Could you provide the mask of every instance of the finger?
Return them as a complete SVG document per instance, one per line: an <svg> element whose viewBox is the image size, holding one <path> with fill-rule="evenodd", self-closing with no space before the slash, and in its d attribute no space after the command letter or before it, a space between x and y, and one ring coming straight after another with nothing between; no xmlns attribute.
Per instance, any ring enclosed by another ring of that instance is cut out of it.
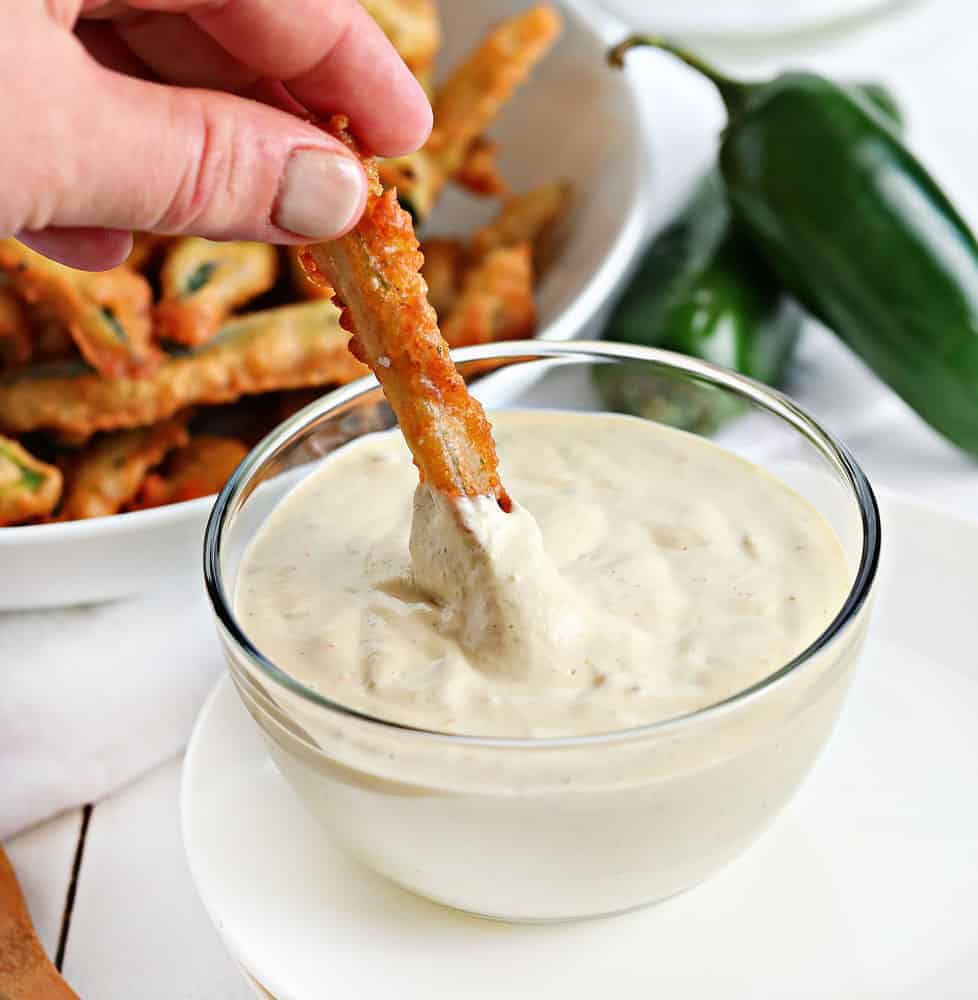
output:
<svg viewBox="0 0 978 1000"><path fill-rule="evenodd" d="M253 85L260 76L227 52L214 38L183 15L163 13L149 13L139 17L119 21L113 26L117 37L162 80L180 85L200 87L231 92L240 92Z"/></svg>
<svg viewBox="0 0 978 1000"><path fill-rule="evenodd" d="M128 6L140 10L173 13L184 12L231 55L260 76L285 81L296 99L312 112L325 116L339 111L348 114L362 142L379 155L401 155L419 147L426 139L431 126L431 110L425 93L371 17L353 0L236 0L219 4L209 0L129 0Z"/></svg>
<svg viewBox="0 0 978 1000"><path fill-rule="evenodd" d="M190 233L216 239L244 239L283 243L332 238L350 228L362 212L366 193L365 177L359 163L340 143L312 125L286 113L243 98L213 92L169 87L116 74L86 62L67 97L50 105L51 124L34 141L38 150L50 145L58 167L46 178L38 171L30 217L14 228L100 225L119 229Z"/></svg>
<svg viewBox="0 0 978 1000"><path fill-rule="evenodd" d="M50 227L37 231L24 230L16 235L18 240L39 253L69 267L90 271L108 270L124 262L132 251L133 239L129 231L97 228L71 228Z"/></svg>
<svg viewBox="0 0 978 1000"><path fill-rule="evenodd" d="M294 98L280 81L261 78L254 85L243 92L245 96L300 117L308 117L307 110Z"/></svg>
<svg viewBox="0 0 978 1000"><path fill-rule="evenodd" d="M126 14L128 6L125 0L82 0L80 12L82 16L94 19L105 19Z"/></svg>
<svg viewBox="0 0 978 1000"><path fill-rule="evenodd" d="M341 39L307 70L291 78L284 78L290 92L310 110L324 117L339 112L348 115L366 149L383 156L404 155L423 146L431 131L433 119L431 107L424 89L393 49L380 29L364 10L357 5L345 38Z"/></svg>
<svg viewBox="0 0 978 1000"><path fill-rule="evenodd" d="M89 20L78 23L75 33L92 57L107 68L148 80L163 77L169 81L221 90L232 91L300 116L308 112L288 91L281 81L257 78L220 49L221 59L231 61L232 66L229 74L218 74L215 68L217 61L210 63L206 73L211 80L197 78L195 82L177 78L187 71L182 58L173 59L172 53L184 51L179 43L168 47L162 53L144 46L142 39L135 45L153 60L153 69L137 56L127 41L131 36L116 25ZM198 35L204 34L186 19L181 22ZM205 36L211 46L217 47L217 43Z"/></svg>
<svg viewBox="0 0 978 1000"><path fill-rule="evenodd" d="M103 24L92 21L82 21L76 26L75 34L90 55L104 67L144 79L153 79L153 74L149 67L136 57L132 50L118 37L111 24Z"/></svg>

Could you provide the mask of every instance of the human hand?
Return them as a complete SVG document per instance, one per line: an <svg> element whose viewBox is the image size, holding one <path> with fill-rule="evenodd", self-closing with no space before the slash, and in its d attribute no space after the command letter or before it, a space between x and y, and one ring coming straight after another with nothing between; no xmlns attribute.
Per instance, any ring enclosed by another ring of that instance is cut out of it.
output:
<svg viewBox="0 0 978 1000"><path fill-rule="evenodd" d="M98 269L115 266L129 254L132 230L195 234L215 239L245 239L294 244L341 235L362 213L366 190L362 168L340 143L296 115L307 111L319 116L344 111L362 143L380 156L400 155L421 146L431 128L431 111L423 91L371 18L352 0L19 0L0 4L0 144L4 186L0 199L0 237L14 235L38 251L77 268Z"/></svg>

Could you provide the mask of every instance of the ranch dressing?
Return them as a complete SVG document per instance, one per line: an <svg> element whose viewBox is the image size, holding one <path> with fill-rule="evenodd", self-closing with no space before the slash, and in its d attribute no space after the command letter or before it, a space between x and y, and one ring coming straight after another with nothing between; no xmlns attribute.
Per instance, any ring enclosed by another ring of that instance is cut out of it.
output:
<svg viewBox="0 0 978 1000"><path fill-rule="evenodd" d="M472 735L551 737L612 731L689 713L748 688L798 655L822 632L843 604L849 580L843 552L828 523L796 493L758 468L701 438L618 414L505 412L492 415L504 484L518 503L506 514L488 497L452 503L420 486L406 446L397 431L364 436L336 453L284 500L258 532L242 562L235 606L244 627L262 653L298 680L336 702L377 717L427 729Z"/></svg>

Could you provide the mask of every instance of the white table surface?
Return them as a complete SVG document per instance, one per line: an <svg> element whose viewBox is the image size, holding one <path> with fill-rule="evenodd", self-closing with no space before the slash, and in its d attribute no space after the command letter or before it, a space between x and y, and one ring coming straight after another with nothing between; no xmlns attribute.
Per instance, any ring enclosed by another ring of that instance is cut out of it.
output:
<svg viewBox="0 0 978 1000"><path fill-rule="evenodd" d="M221 945L193 890L181 847L178 802L181 758L172 759L110 798L52 819L5 843L22 884L43 944L58 959L70 984L87 1000L191 1000L244 1000L253 995ZM908 113L913 141L975 226L978 220L978 116L973 113L978 92L973 43L978 34L978 7L973 0L920 0L867 33L792 53L799 63L822 66L853 78L879 78L890 84ZM970 517L978 517L978 466L939 440L822 331L815 329L805 338L800 365L789 390L847 442L876 484ZM649 95L648 126L654 130L655 106L669 95ZM770 56L741 50L738 57L757 65ZM690 142L699 142L702 123L690 122ZM656 149L658 162L667 162L667 151Z"/></svg>

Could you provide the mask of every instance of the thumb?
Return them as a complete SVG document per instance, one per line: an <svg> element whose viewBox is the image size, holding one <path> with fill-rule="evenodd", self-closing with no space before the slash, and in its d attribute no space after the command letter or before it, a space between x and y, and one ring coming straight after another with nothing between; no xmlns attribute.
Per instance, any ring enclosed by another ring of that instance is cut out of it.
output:
<svg viewBox="0 0 978 1000"><path fill-rule="evenodd" d="M74 89L69 106L58 109L59 121L34 145L35 155L58 163L57 171L40 171L27 216L17 228L82 227L186 233L217 239L244 239L278 243L292 243L337 237L354 225L362 212L366 196L366 181L360 164L337 140L293 115L241 97L216 92L172 87L132 78L89 64L82 71L87 78Z"/></svg>

